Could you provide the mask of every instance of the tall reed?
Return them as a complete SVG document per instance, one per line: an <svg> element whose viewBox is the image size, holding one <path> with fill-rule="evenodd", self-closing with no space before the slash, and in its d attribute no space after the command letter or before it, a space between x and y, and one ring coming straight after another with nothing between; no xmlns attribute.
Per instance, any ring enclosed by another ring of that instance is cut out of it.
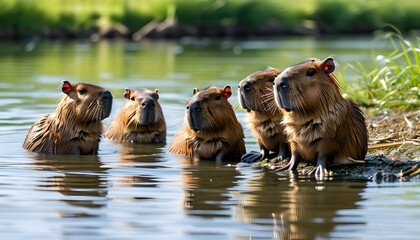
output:
<svg viewBox="0 0 420 240"><path fill-rule="evenodd" d="M386 40L392 46L392 50L386 55L377 55L374 61L376 66L372 69L368 69L360 63L348 64L351 70L356 72L358 76L355 81L343 83L346 95L366 107L375 108L381 111L391 110L399 112L404 111L415 110L420 108L420 37L413 40L406 39L395 27L393 32L386 32L383 36Z"/></svg>

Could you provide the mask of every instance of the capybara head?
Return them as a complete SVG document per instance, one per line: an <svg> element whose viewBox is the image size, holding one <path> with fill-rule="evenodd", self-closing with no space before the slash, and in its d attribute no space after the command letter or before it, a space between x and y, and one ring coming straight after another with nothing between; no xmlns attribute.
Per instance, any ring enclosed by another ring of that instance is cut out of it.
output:
<svg viewBox="0 0 420 240"><path fill-rule="evenodd" d="M327 106L330 101L336 101L336 96L341 96L338 82L332 73L335 68L335 64L333 58L328 58L324 60L311 59L285 69L274 81L274 94L277 105L287 111L297 111L305 114L309 114L315 111L320 107L320 103Z"/></svg>
<svg viewBox="0 0 420 240"><path fill-rule="evenodd" d="M63 111L67 111L73 114L63 114L67 116L73 115L76 122L87 123L99 122L109 116L112 108L113 97L110 91L98 86L90 84L78 83L80 84L72 84L68 81L63 81L62 86L62 92L66 94L60 103L66 105L59 110Z"/></svg>
<svg viewBox="0 0 420 240"><path fill-rule="evenodd" d="M275 78L279 75L281 71L271 67L269 67L264 70L253 73L247 76L245 79L241 80L238 86L238 96L241 107L249 112L249 111L270 112L274 113L277 109L275 104L273 92L273 85Z"/></svg>
<svg viewBox="0 0 420 240"><path fill-rule="evenodd" d="M219 88L212 86L200 92L197 88L193 90L194 95L188 102L186 108L186 120L188 123L189 128L197 132L216 132L226 127L226 123L230 123L229 118L236 118L231 105L227 100L232 94L230 85L223 88Z"/></svg>
<svg viewBox="0 0 420 240"><path fill-rule="evenodd" d="M159 97L158 90L153 91L146 89L141 89L134 91L126 89L123 97L129 100L125 106L123 110L127 111L127 115L131 119L127 119L128 124L142 125L155 124L159 119L163 119L163 115L161 107L158 101Z"/></svg>

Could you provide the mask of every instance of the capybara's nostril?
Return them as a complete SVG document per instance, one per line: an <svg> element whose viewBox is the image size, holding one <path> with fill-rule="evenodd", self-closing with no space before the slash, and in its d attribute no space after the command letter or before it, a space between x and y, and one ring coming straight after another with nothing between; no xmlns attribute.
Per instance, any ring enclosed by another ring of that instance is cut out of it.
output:
<svg viewBox="0 0 420 240"><path fill-rule="evenodd" d="M105 91L104 93L103 91L102 98L104 100L112 99L113 98L111 92L109 91Z"/></svg>
<svg viewBox="0 0 420 240"><path fill-rule="evenodd" d="M201 107L198 107L198 106L193 109L197 112L201 112L202 111Z"/></svg>
<svg viewBox="0 0 420 240"><path fill-rule="evenodd" d="M146 99L146 100L142 102L142 107L149 108L153 108L155 107L155 103L153 99Z"/></svg>

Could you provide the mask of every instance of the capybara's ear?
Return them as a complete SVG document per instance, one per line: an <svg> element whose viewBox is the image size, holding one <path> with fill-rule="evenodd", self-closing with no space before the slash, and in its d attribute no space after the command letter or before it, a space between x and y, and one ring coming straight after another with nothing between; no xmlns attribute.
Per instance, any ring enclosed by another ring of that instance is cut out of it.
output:
<svg viewBox="0 0 420 240"><path fill-rule="evenodd" d="M123 96L125 97L123 98L130 99L131 91L130 89L126 88Z"/></svg>
<svg viewBox="0 0 420 240"><path fill-rule="evenodd" d="M275 78L282 72L280 70L270 66L266 66L268 67L264 70L267 71L275 71L276 73L277 74L272 74L274 75L269 78L269 81L274 82Z"/></svg>
<svg viewBox="0 0 420 240"><path fill-rule="evenodd" d="M200 91L198 88L194 88L193 93L194 95Z"/></svg>
<svg viewBox="0 0 420 240"><path fill-rule="evenodd" d="M72 91L72 87L70 83L71 82L69 82L65 80L63 80L62 85L62 92L66 94L68 94Z"/></svg>
<svg viewBox="0 0 420 240"><path fill-rule="evenodd" d="M159 90L157 89L155 89L156 99L159 99Z"/></svg>
<svg viewBox="0 0 420 240"><path fill-rule="evenodd" d="M324 72L328 74L333 72L335 69L335 64L333 58L329 57L330 58L325 59L323 63L323 68Z"/></svg>
<svg viewBox="0 0 420 240"><path fill-rule="evenodd" d="M222 93L225 98L228 98L232 95L231 88L229 85L226 85L224 88Z"/></svg>

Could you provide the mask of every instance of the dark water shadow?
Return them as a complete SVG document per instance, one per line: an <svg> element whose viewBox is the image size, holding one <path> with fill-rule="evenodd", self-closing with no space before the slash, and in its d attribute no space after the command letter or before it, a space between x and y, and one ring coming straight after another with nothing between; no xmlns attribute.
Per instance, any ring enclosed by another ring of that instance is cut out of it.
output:
<svg viewBox="0 0 420 240"><path fill-rule="evenodd" d="M165 144L143 144L123 143L119 143L120 149L117 163L119 168L124 169L117 173L117 182L120 187L137 188L158 188L162 183L160 171L165 167L163 163L164 159L164 148ZM147 195L138 190L137 190L130 196L125 196L137 200L148 200L157 198L157 196L151 195L149 190Z"/></svg>
<svg viewBox="0 0 420 240"><path fill-rule="evenodd" d="M61 155L39 154L33 154L33 162L32 167L37 170L51 172L46 178L39 181L38 187L42 190L53 190L61 193L64 197L59 200L70 205L92 209L105 207L107 203L107 194L108 190L107 175L107 168L103 167L100 157L96 155L81 156L77 155ZM75 207L67 217L89 217L93 213L88 213L84 211L76 212L73 211Z"/></svg>
<svg viewBox="0 0 420 240"><path fill-rule="evenodd" d="M121 148L120 150L119 159L118 157L120 163L150 163L154 164L163 161L164 149L165 144L144 144L124 143L119 144Z"/></svg>
<svg viewBox="0 0 420 240"><path fill-rule="evenodd" d="M343 179L336 179L324 181L318 181L311 177L294 175L286 176L280 176L273 172L265 170L258 174L258 178L252 178L245 181L248 191L239 193L238 199L239 204L235 206L235 217L241 221L263 226L271 226L273 239L310 239L329 238L329 234L339 225L345 225L360 226L366 224L359 219L355 221L353 216L340 215L340 210L351 209L358 208L357 203L363 200L361 194L367 186L367 181L351 181Z"/></svg>
<svg viewBox="0 0 420 240"><path fill-rule="evenodd" d="M245 172L228 166L224 163L217 163L209 161L195 161L186 157L179 157L182 163L181 182L184 195L183 200L184 212L190 216L216 220L225 219L232 219L236 222L249 225L244 234L241 227L234 229L240 225L227 225L223 227L219 226L220 236L229 232L253 239L306 239L329 238L331 233L338 227L343 225L354 228L360 228L365 225L362 217L352 216L347 216L340 210L357 209L359 202L363 201L361 194L367 186L367 182L362 180L337 179L330 179L323 181L318 181L312 177L293 175L279 175L272 171L257 169L249 169ZM210 229L212 224L208 223Z"/></svg>
<svg viewBox="0 0 420 240"><path fill-rule="evenodd" d="M235 179L239 173L232 167L226 167L226 162L202 161L194 160L187 157L179 156L182 166L181 178L182 188L184 193L183 204L184 211L191 216L198 216L204 218L226 217L230 217L231 213L231 205L230 201L231 197L230 190L237 185Z"/></svg>

